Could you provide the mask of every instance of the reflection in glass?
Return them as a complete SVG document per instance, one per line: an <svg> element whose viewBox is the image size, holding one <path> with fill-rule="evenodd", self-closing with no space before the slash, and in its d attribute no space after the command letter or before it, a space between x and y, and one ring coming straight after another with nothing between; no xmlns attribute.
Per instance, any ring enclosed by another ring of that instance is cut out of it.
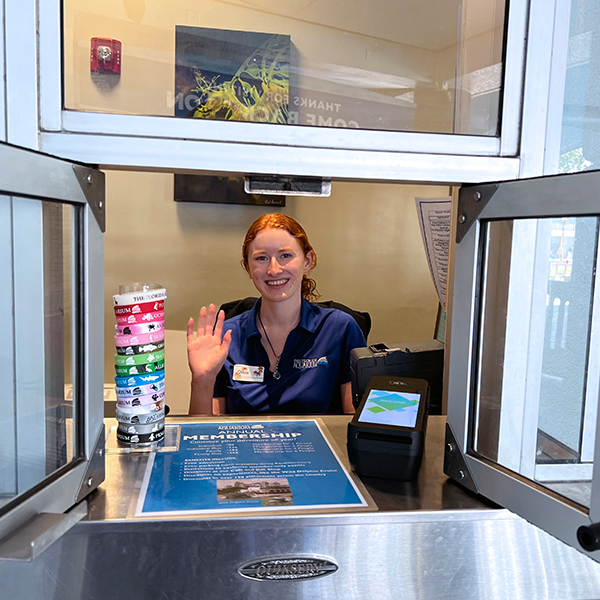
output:
<svg viewBox="0 0 600 600"><path fill-rule="evenodd" d="M478 402L474 448L476 452L589 508L593 453L593 441L598 398L597 389L600 358L590 354L590 338L599 334L594 324L595 271L598 249L598 219L593 217L528 219L487 223L485 227L485 251L482 284L482 314L479 343Z"/></svg>
<svg viewBox="0 0 600 600"><path fill-rule="evenodd" d="M0 440L0 507L27 491L73 459L76 453L75 433L73 425L74 342L75 322L74 284L76 280L75 221L77 209L69 205L0 196L0 226L7 235L0 247L0 269L3 284L0 289L0 305L11 309L5 313L7 337L2 353L5 392L0 398L0 424L3 436Z"/></svg>
<svg viewBox="0 0 600 600"><path fill-rule="evenodd" d="M268 0L220 0L122 1L63 0L65 108L78 110L147 115L156 115L362 129L497 135L502 72L505 0L418 0L361 2L334 0L275 2Z"/></svg>

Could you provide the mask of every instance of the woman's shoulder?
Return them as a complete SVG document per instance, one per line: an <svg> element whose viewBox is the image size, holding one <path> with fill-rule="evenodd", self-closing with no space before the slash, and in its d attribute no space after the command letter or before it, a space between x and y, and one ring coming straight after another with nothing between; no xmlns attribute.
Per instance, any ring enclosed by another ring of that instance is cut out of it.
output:
<svg viewBox="0 0 600 600"><path fill-rule="evenodd" d="M348 322L352 322L353 320L352 316L348 312L336 307L331 307L327 305L329 303L323 303L325 306L320 303L314 303L312 304L315 314L324 319L334 319L341 323Z"/></svg>
<svg viewBox="0 0 600 600"><path fill-rule="evenodd" d="M318 302L313 304L324 318L334 318L338 324L349 324L351 327L355 325L363 331L370 329L371 319L369 313L358 311L340 303L333 301Z"/></svg>

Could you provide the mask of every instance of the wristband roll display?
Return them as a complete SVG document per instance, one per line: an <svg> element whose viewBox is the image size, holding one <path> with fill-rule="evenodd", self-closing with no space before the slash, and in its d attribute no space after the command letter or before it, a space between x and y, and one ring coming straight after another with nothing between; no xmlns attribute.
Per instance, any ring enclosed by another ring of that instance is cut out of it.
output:
<svg viewBox="0 0 600 600"><path fill-rule="evenodd" d="M116 346L132 346L156 342L164 340L164 330L162 330L157 333L153 333L134 335L115 335L114 337Z"/></svg>
<svg viewBox="0 0 600 600"><path fill-rule="evenodd" d="M125 325L140 324L159 321L164 321L164 311L153 311L151 312L134 314L126 315L120 315L116 316L117 325L123 326Z"/></svg>
<svg viewBox="0 0 600 600"><path fill-rule="evenodd" d="M116 416L119 423L117 430L117 440L123 443L134 445L152 445L164 438L165 424L165 382L164 301L167 297L165 289L159 284L138 283L119 285L119 294L113 297L115 316L117 323L115 327L115 366L116 374L115 378L117 399Z"/></svg>
<svg viewBox="0 0 600 600"><path fill-rule="evenodd" d="M156 289L143 292L137 292L118 295L113 295L113 302L115 306L133 305L143 303L155 302L161 300L163 301L167 298L166 289L162 288L163 289Z"/></svg>
<svg viewBox="0 0 600 600"><path fill-rule="evenodd" d="M164 311L164 300L159 301L121 306L114 306L114 311L116 316L131 315L160 311Z"/></svg>
<svg viewBox="0 0 600 600"><path fill-rule="evenodd" d="M164 329L164 320L150 323L137 324L131 325L115 325L115 331L116 335L131 335L155 333Z"/></svg>

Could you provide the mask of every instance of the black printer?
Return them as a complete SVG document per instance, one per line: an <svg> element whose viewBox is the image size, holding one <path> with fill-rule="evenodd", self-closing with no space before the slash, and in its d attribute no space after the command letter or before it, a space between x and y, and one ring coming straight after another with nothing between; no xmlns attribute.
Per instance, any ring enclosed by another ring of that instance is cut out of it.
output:
<svg viewBox="0 0 600 600"><path fill-rule="evenodd" d="M365 348L356 348L351 351L350 359L353 402L355 409L363 396L372 377L378 375L390 375L423 379L428 382L430 390L430 399L429 414L436 415L442 414L443 379L444 361L444 344L437 340L431 340L420 342L389 344L373 344Z"/></svg>

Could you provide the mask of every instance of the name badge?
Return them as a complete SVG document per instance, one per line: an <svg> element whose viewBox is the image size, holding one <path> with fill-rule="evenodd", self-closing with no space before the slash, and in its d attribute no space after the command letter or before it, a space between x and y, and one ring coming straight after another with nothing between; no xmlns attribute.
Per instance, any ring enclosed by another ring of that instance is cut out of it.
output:
<svg viewBox="0 0 600 600"><path fill-rule="evenodd" d="M234 381L253 382L264 382L264 366L251 366L239 364L234 364L233 377Z"/></svg>

